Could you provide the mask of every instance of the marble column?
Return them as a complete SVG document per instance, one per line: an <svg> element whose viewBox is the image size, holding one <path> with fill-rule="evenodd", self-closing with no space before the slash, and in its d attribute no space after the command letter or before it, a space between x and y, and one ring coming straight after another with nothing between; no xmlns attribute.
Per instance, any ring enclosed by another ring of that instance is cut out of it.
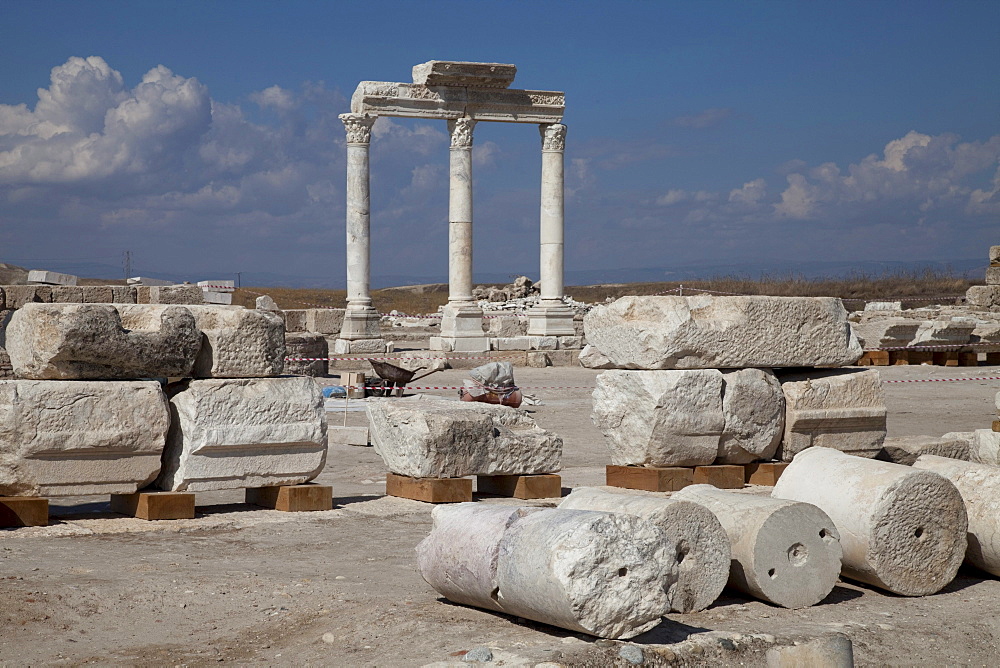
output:
<svg viewBox="0 0 1000 668"><path fill-rule="evenodd" d="M542 142L541 198L540 221L540 275L541 291L539 304L528 312L529 321L528 334L532 336L573 336L575 332L573 325L573 311L563 303L564 281L564 157L566 126L558 123L539 125Z"/></svg>
<svg viewBox="0 0 1000 668"><path fill-rule="evenodd" d="M385 352L379 326L380 316L373 306L370 294L370 186L369 149L372 127L377 117L361 114L341 114L340 118L345 126L347 137L346 239L347 305L341 333L335 347L337 353L358 352Z"/></svg>
<svg viewBox="0 0 1000 668"><path fill-rule="evenodd" d="M473 299L473 193L472 164L473 131L476 121L467 117L447 121L451 137L450 158L449 223L449 300L444 310L441 327L441 336L432 338L431 349L467 352L481 352L489 350L489 340L484 336L482 312Z"/></svg>

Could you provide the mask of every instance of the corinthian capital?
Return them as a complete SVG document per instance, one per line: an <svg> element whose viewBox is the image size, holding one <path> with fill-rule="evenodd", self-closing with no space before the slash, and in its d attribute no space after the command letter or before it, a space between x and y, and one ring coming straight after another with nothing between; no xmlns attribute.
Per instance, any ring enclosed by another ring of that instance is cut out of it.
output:
<svg viewBox="0 0 1000 668"><path fill-rule="evenodd" d="M377 117L364 114L358 114L349 113L338 115L344 124L347 134L347 144L366 144L370 143L371 131L373 125Z"/></svg>
<svg viewBox="0 0 1000 668"><path fill-rule="evenodd" d="M567 128L564 124L557 123L555 124L543 124L538 127L542 138L542 151L564 151Z"/></svg>
<svg viewBox="0 0 1000 668"><path fill-rule="evenodd" d="M473 144L473 131L476 121L468 117L465 117L454 120L448 120L448 126L451 137L451 148L471 148Z"/></svg>

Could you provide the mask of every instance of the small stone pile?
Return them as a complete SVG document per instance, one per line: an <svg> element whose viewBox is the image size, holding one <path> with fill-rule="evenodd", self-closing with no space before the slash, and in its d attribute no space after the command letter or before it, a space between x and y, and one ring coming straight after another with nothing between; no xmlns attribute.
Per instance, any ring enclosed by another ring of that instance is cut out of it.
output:
<svg viewBox="0 0 1000 668"><path fill-rule="evenodd" d="M234 307L201 305L25 303L8 320L3 336L15 379L0 381L0 413L9 417L0 423L0 495L44 496L133 493L153 482L161 489L179 491L299 484L317 476L326 459L325 420L322 397L311 378L281 377L284 355L283 324L276 314Z"/></svg>
<svg viewBox="0 0 1000 668"><path fill-rule="evenodd" d="M519 276L510 284L502 287L488 286L476 286L473 290L472 297L478 301L484 300L490 302L507 302L512 300L521 299L534 295L540 295L540 290L528 276Z"/></svg>
<svg viewBox="0 0 1000 668"><path fill-rule="evenodd" d="M881 448L886 429L886 415L879 375L875 369L842 369L858 360L863 352L847 323L847 314L839 298L773 297L657 296L624 298L592 310L583 320L588 344L579 357L584 366L610 370L598 376L592 418L604 435L614 465L657 467L741 464L778 458L786 462L806 447L822 445L873 458Z"/></svg>
<svg viewBox="0 0 1000 668"><path fill-rule="evenodd" d="M989 266L986 271L986 286L971 286L966 293L967 302L972 306L981 309L996 311L1000 310L1000 246L991 246L989 250Z"/></svg>

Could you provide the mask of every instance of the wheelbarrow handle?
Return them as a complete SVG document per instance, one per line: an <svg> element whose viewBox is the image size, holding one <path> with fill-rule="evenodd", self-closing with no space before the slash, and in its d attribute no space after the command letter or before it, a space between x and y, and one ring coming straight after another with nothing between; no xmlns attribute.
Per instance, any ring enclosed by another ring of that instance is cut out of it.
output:
<svg viewBox="0 0 1000 668"><path fill-rule="evenodd" d="M432 374L443 370L441 369L434 369L424 374L411 378L409 382L413 382L422 378L424 378Z"/></svg>

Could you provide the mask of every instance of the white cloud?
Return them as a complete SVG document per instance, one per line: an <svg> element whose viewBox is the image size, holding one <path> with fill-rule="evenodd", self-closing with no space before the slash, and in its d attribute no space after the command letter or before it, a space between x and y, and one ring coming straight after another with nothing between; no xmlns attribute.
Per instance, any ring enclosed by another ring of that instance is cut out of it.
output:
<svg viewBox="0 0 1000 668"><path fill-rule="evenodd" d="M732 116L734 112L729 108L710 108L693 115L678 117L674 119L674 123L679 126L697 129L703 129L716 126Z"/></svg>

